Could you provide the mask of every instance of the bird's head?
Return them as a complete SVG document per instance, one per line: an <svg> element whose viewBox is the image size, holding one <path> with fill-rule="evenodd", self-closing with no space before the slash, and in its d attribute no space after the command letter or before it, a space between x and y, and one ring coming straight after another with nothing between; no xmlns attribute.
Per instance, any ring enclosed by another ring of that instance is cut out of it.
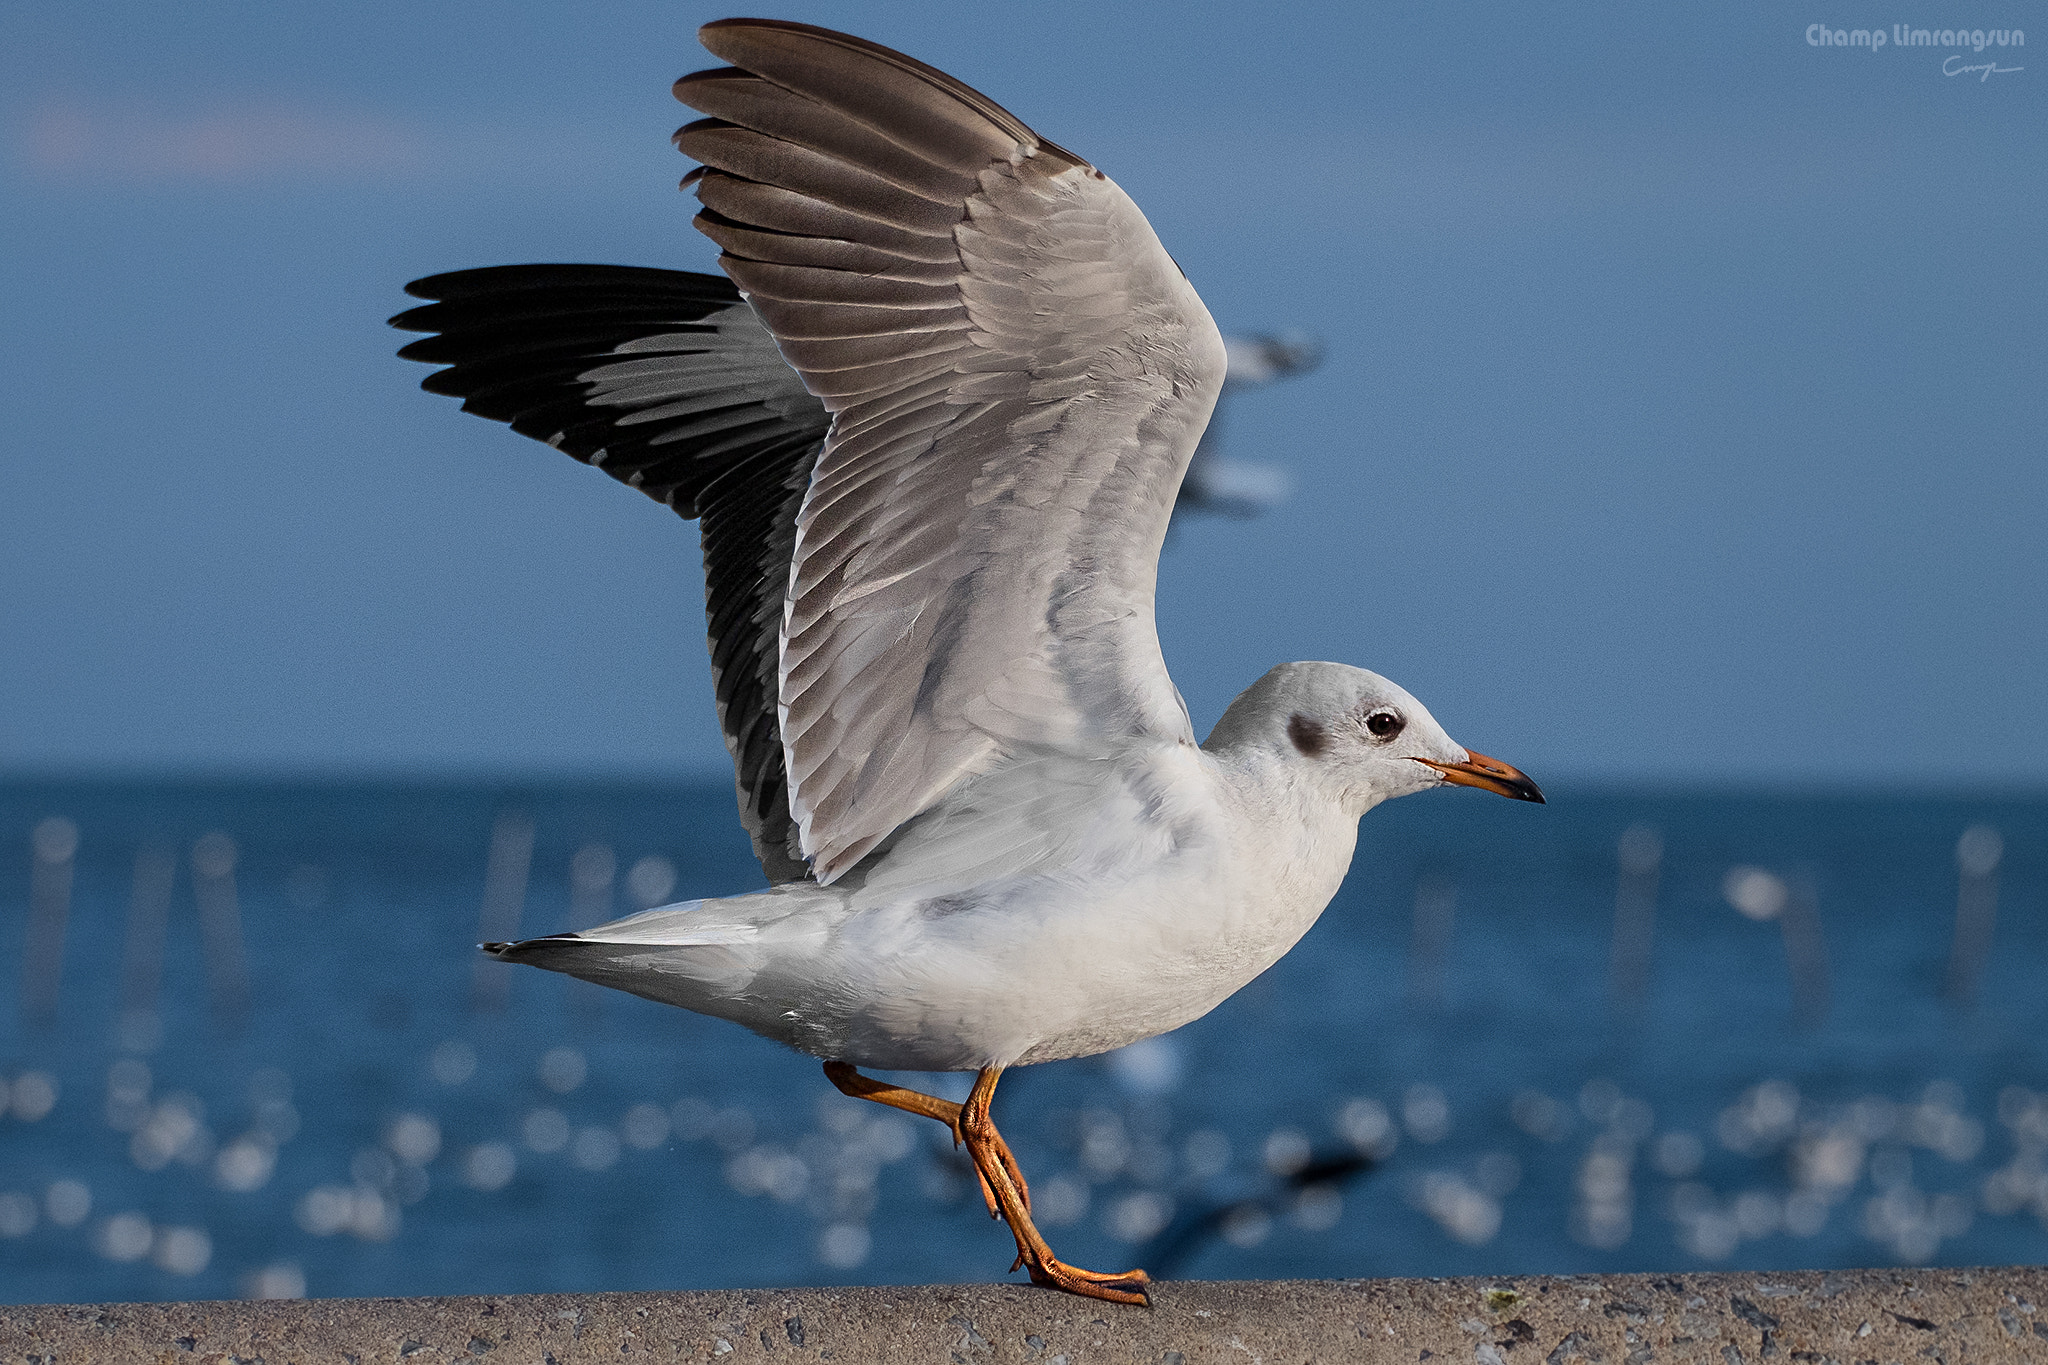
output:
<svg viewBox="0 0 2048 1365"><path fill-rule="evenodd" d="M1277 666L1233 701L1203 747L1213 751L1259 748L1272 754L1361 813L1380 801L1447 784L1467 785L1516 799L1542 803L1544 798L1535 784L1515 768L1456 744L1418 701L1399 686L1369 671L1335 662L1296 662Z"/></svg>

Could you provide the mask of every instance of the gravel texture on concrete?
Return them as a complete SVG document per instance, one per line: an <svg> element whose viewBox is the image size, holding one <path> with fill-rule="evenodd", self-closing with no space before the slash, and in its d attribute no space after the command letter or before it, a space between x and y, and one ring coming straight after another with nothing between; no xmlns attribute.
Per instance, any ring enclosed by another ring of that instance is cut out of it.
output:
<svg viewBox="0 0 2048 1365"><path fill-rule="evenodd" d="M0 1307L0 1361L53 1365L282 1365L300 1361L344 1365L570 1365L583 1362L938 1362L944 1365L1090 1365L1095 1362L1189 1365L1358 1361L1484 1365L1967 1365L1982 1362L2048 1364L2048 1268L1998 1268L1467 1279L1160 1283L1152 1309L1119 1307L1013 1284L741 1291Z"/></svg>

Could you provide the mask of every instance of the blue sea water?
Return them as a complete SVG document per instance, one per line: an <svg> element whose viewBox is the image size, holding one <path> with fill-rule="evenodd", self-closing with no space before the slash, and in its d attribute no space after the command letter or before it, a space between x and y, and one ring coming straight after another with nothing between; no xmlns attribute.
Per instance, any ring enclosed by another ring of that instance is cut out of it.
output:
<svg viewBox="0 0 2048 1365"><path fill-rule="evenodd" d="M2044 1261L2048 1236L2048 797L1923 798L1562 789L1543 809L1454 791L1398 802L1367 817L1353 874L1317 928L1278 966L1205 1019L1126 1053L1011 1072L996 1103L1054 1245L1074 1263L1203 1277L1405 1275ZM18 780L0 785L0 941L21 968L35 899L67 914L54 1020L24 1018L53 978L0 972L0 1300L23 1302L701 1287L1000 1278L1013 1253L938 1126L838 1096L808 1060L728 1025L532 970L483 963L474 954L493 833L532 821L531 861L503 860L529 936L667 887L669 899L730 893L759 883L723 783L138 783ZM1997 830L1996 926L1969 1004L1943 997L1958 912L1957 838L1974 825ZM1616 1000L1610 978L1621 836L1654 829L1663 856L1631 904L1653 894L1655 934L1641 1006ZM158 957L131 935L139 852L175 857L155 999L123 979ZM1790 893L1786 915L1757 922L1730 908L1729 873L1742 865L1769 870ZM30 853L39 826L51 853L76 829L67 894ZM238 1011L226 923L240 939L248 1004Z"/></svg>

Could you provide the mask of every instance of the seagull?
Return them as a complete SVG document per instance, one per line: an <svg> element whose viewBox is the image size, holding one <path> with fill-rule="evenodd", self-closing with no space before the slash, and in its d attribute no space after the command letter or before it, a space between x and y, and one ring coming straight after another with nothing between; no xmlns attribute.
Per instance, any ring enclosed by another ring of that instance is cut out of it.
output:
<svg viewBox="0 0 2048 1365"><path fill-rule="evenodd" d="M1145 1271L1094 1272L1061 1262L1031 1221L1029 1186L990 1112L1007 1068L1108 1052L1199 1019L1275 962L1314 924L1348 872L1361 816L1384 800L1452 783L1540 803L1538 787L1515 768L1457 745L1417 699L1376 673L1328 661L1279 664L1237 697L1202 742L1167 672L1153 620L1157 561L1181 481L1227 376L1225 344L1202 302L1136 205L1102 172L953 77L871 41L794 22L729 18L700 29L700 42L727 66L682 77L674 94L702 115L674 139L701 167L685 177L729 283L618 267L512 267L431 278L410 288L433 301L392 321L430 335L401 354L447 366L424 385L552 444L701 522L716 703L765 890L665 906L581 932L483 946L488 952L734 1022L817 1058L838 1090L947 1124L1034 1283L1113 1302L1149 1303ZM964 1104L884 1081L861 1070L974 1073Z"/></svg>
<svg viewBox="0 0 2048 1365"><path fill-rule="evenodd" d="M1254 517L1284 501L1292 486L1286 471L1273 465L1228 459L1220 453L1223 410L1234 393L1309 373L1321 363L1321 344L1300 331L1280 335L1225 336L1226 374L1216 405L1184 475L1175 506L1176 517L1200 512L1217 512L1236 517Z"/></svg>

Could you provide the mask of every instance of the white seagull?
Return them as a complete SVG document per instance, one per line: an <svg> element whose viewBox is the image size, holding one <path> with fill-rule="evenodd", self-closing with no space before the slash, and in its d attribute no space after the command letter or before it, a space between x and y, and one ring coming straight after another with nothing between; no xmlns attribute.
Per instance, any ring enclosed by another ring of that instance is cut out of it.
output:
<svg viewBox="0 0 2048 1365"><path fill-rule="evenodd" d="M1456 744L1413 696L1370 671L1323 661L1280 664L1235 699L1204 743L1168 675L1154 625L1155 568L1177 492L1226 375L1225 345L1202 302L1131 199L1101 172L952 77L870 41L798 23L733 18L703 27L701 43L730 66L683 77L675 95L708 117L679 131L705 232L743 300L699 277L607 267L517 267L436 277L411 289L438 302L393 320L431 336L404 354L453 366L425 381L701 519L717 705L767 890L658 908L598 928L486 948L496 954L728 1020L821 1059L839 1090L948 1123L1035 1282L1118 1302L1146 1302L1145 1272L1095 1273L1061 1263L1032 1224L1027 1185L989 1113L1005 1068L1114 1050L1198 1019L1281 958L1315 922L1348 871L1361 815L1383 800L1451 783L1541 802L1521 772ZM877 1081L855 1068L977 1073L964 1105Z"/></svg>

